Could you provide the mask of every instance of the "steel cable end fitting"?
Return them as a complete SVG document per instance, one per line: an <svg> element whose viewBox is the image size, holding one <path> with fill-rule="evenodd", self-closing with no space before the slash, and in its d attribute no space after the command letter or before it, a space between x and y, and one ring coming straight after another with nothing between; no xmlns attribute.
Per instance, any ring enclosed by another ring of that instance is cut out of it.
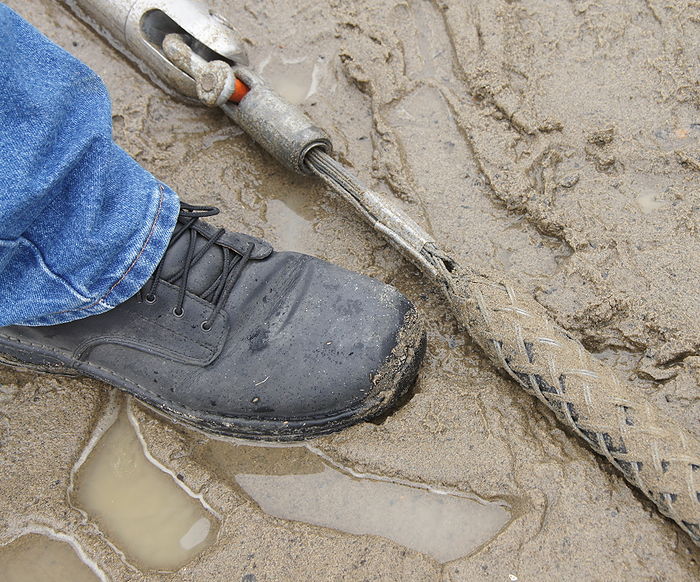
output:
<svg viewBox="0 0 700 582"><path fill-rule="evenodd" d="M248 62L243 42L235 29L222 18L210 12L203 3L191 0L64 0L83 19L100 31L165 90L210 106L218 106L259 144L286 167L303 174L311 173L304 161L307 153L316 147L331 154L332 148L329 136L296 107L282 99L246 66ZM237 92L237 77L250 90ZM228 100L235 94L240 98L238 105Z"/></svg>
<svg viewBox="0 0 700 582"><path fill-rule="evenodd" d="M246 67L235 66L232 73L250 89L238 104L228 102L220 106L222 110L263 148L285 166L299 173L306 174L312 173L307 167L305 161L306 156L311 149L319 148L328 154L332 153L332 143L327 133L316 125L296 106L286 101L273 90L256 74Z"/></svg>
<svg viewBox="0 0 700 582"><path fill-rule="evenodd" d="M169 34L164 37L162 45L163 52L171 62L194 79L198 98L205 105L218 106L255 141L286 167L302 174L311 174L305 162L306 154L313 149L318 148L329 154L333 151L328 134L317 126L297 107L286 101L267 85L262 78L247 67L230 65L220 60L208 61L193 51L181 34ZM243 83L248 90L236 104L230 100L236 88L236 81Z"/></svg>

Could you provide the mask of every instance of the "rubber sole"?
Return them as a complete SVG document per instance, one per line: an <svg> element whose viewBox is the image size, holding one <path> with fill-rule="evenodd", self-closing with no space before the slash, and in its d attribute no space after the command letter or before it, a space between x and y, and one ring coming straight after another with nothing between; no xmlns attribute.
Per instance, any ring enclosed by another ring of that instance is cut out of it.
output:
<svg viewBox="0 0 700 582"><path fill-rule="evenodd" d="M128 393L162 416L209 433L251 440L284 442L304 440L336 432L363 421L369 421L379 416L385 415L403 399L414 383L426 348L426 335L421 329L416 337L403 337L398 344L394 360L388 361L376 376L384 386L379 386L374 395L363 401L360 406L348 409L331 416L308 420L286 421L226 417L195 410L164 400L104 368L85 362L78 362L56 351L18 339L14 340L0 336L0 364L39 373L69 376L85 376L99 380ZM411 329L400 335L415 336L416 329Z"/></svg>

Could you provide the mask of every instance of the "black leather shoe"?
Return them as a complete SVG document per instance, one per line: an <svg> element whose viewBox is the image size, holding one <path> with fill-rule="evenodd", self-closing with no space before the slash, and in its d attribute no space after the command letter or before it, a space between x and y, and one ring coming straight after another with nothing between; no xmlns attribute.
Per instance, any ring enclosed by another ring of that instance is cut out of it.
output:
<svg viewBox="0 0 700 582"><path fill-rule="evenodd" d="M6 364L16 362L46 371L76 371L116 386L171 417L207 431L239 437L269 440L294 440L329 433L386 412L413 385L425 348L425 337L414 306L394 288L307 255L274 251L268 242L247 235L224 232L198 220L217 213L218 209L183 205L169 248L155 273L140 293L107 313L60 325L43 327L12 326L0 328L0 351Z"/></svg>

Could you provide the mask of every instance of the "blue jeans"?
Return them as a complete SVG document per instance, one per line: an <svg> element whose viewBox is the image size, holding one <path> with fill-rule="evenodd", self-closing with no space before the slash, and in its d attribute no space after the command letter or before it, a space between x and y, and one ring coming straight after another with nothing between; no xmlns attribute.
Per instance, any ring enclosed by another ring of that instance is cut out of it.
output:
<svg viewBox="0 0 700 582"><path fill-rule="evenodd" d="M93 315L109 310L135 294L150 277L165 252L179 212L179 202L175 193L142 168L112 141L111 108L106 88L94 72L48 39L4 5L0 4L0 325L53 325Z"/></svg>

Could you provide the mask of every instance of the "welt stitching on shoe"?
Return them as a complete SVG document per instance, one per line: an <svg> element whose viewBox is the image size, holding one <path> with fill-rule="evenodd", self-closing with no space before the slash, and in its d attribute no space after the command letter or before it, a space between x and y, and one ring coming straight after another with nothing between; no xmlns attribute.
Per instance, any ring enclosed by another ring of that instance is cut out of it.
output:
<svg viewBox="0 0 700 582"><path fill-rule="evenodd" d="M90 363L89 365L94 368L103 371L108 375L119 379L123 381L128 385L134 386L151 396L154 400L161 401L165 401L165 399L145 386L138 383L98 364ZM57 349L49 346L46 346L12 336L3 336L25 346L37 347L54 353L61 356L65 357L64 353ZM184 404L177 404L178 408L191 412L193 417L201 418L202 411L194 409ZM287 419L293 422L295 421L316 420L326 418L326 414L309 416ZM360 409L355 406L346 408L339 411L334 414L339 415L355 411ZM249 415L242 413L237 415L237 417L248 420L254 420L259 419L259 416ZM222 415L218 415L222 418L226 418L235 419L236 417L229 417ZM178 410L169 409L176 413Z"/></svg>
<svg viewBox="0 0 700 582"><path fill-rule="evenodd" d="M110 375L118 378L130 385L137 387L144 392L152 396L154 400L164 402L166 406L173 412L177 414L177 410L170 407L163 397L152 391L148 388L97 364L91 364L90 366L103 371ZM259 420L259 416L240 413L236 417L203 413L208 416L216 416L223 418L234 420L238 418L249 420ZM177 404L177 407L182 409L196 418L203 420L202 416L202 411L190 407L184 404ZM327 418L327 415L314 415L289 419L286 419L293 422L297 421L318 420ZM360 410L357 406L352 406L341 410L334 414L339 415ZM268 421L282 422L281 420L269 419Z"/></svg>
<svg viewBox="0 0 700 582"><path fill-rule="evenodd" d="M93 349L102 345L106 345L117 346L143 352L152 357L159 357L193 366L202 367L208 365L214 358L217 352L213 351L207 359L206 352L200 356L188 356L187 354L166 348L158 344L142 340L138 342L119 336L104 336L89 342L85 342L78 346L72 355L73 359L93 365L95 364L84 358L85 354Z"/></svg>
<svg viewBox="0 0 700 582"><path fill-rule="evenodd" d="M117 378L151 396L154 401L165 402L165 407L177 416L179 411L169 407L165 399L148 388L97 364L89 363L91 367L103 371L108 375ZM60 351L49 346L44 346L12 336L3 336L20 344L42 348L60 355L64 355ZM374 377L382 378L384 369L388 367L393 372L386 376L387 379L394 376L398 371L398 367L393 367L389 357ZM194 409L184 404L177 404L178 407L195 418L206 421L202 416L202 411ZM320 420L328 417L326 415L313 415L309 416L286 419L292 422L301 422L311 420ZM362 411L362 406L355 405L342 409L334 414L335 416ZM248 420L259 420L258 416L241 413L234 417L229 417L222 415L217 415L221 418L229 418L233 420L237 418ZM401 351L401 355L395 354L402 360L408 359L410 350L406 344ZM410 317L406 314L404 322ZM267 421L282 422L271 419ZM369 408L376 406L375 402ZM210 414L207 416L215 416Z"/></svg>
<svg viewBox="0 0 700 582"><path fill-rule="evenodd" d="M126 384L134 386L149 394L156 400L163 400L162 396L160 396L146 387L136 383L131 380L104 367L98 364L90 363L90 366L94 368L102 371L113 377L123 380ZM55 348L38 344L34 342L28 341L12 336L4 336L7 338L17 342L22 345L41 348L61 356L66 356L61 351ZM187 410L191 410L193 412L198 412L184 405L177 405Z"/></svg>
<svg viewBox="0 0 700 582"><path fill-rule="evenodd" d="M56 312L46 315L60 315L65 313L81 311L91 308L103 301L121 284L137 263L143 254L155 231L162 209L164 198L164 188L162 184L158 182L158 186L160 194L158 206L151 228L142 246L137 255L127 269L122 275L118 281L114 283L110 289L102 296L89 304L81 307Z"/></svg>

